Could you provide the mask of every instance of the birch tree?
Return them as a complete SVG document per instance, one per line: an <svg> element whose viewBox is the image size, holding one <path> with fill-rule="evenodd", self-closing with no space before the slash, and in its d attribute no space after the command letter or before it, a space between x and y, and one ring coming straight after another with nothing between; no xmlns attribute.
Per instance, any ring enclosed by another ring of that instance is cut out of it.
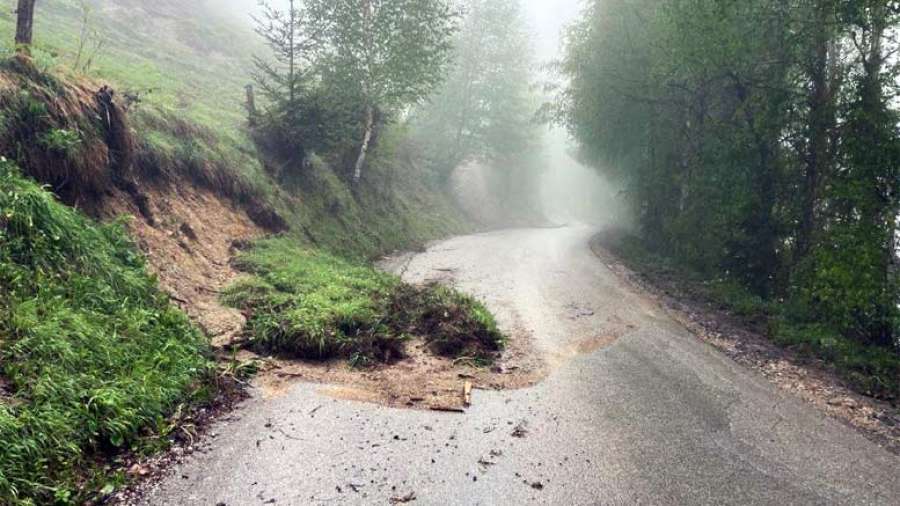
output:
<svg viewBox="0 0 900 506"><path fill-rule="evenodd" d="M415 111L413 123L417 141L425 147L430 163L441 179L446 179L456 166L467 159L478 158L513 166L520 165L515 163L506 164L509 158L528 157L539 136L532 121L536 106L532 86L532 72L531 43L523 11L518 0L469 0L464 4L466 13L454 45L454 60L447 79L430 99Z"/></svg>
<svg viewBox="0 0 900 506"><path fill-rule="evenodd" d="M452 36L456 28L456 13L448 0L307 0L311 25L324 28L323 43L316 62L328 80L325 86L336 86L344 96L356 96L361 114L358 122L359 148L353 168L353 181L358 183L362 176L375 132L377 119L396 113L423 99L441 82L450 56Z"/></svg>

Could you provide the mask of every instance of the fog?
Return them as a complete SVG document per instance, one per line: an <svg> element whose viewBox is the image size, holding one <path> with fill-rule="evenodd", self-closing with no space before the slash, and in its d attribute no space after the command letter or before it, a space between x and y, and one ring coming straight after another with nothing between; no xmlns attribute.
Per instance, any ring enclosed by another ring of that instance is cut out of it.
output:
<svg viewBox="0 0 900 506"><path fill-rule="evenodd" d="M631 226L622 191L612 185L602 177L596 169L583 166L573 156L577 148L563 129L553 127L548 130L543 139L544 147L543 151L544 169L538 184L544 214L550 222L559 224L576 222L600 226ZM535 36L535 46L540 64L548 63L560 57L563 30L578 16L583 4L581 0L528 0L524 1Z"/></svg>
<svg viewBox="0 0 900 506"><path fill-rule="evenodd" d="M628 225L628 219L621 191L608 183L596 169L583 166L572 155L576 148L563 130L551 126L544 131L542 160L545 168L538 181L539 201L547 220L553 223L567 223L578 222L599 225ZM534 41L536 65L542 67L560 56L563 30L577 17L583 5L583 0L523 0ZM250 24L250 15L258 9L258 0L207 0L213 5L222 6L237 19ZM535 80L545 79L540 69L536 68ZM275 5L288 0L275 0Z"/></svg>

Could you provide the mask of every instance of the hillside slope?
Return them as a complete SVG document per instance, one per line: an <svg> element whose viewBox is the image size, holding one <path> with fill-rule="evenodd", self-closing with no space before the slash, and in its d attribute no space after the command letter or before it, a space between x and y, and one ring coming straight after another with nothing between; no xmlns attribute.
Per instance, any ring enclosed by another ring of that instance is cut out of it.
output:
<svg viewBox="0 0 900 506"><path fill-rule="evenodd" d="M386 133L371 159L370 176L354 188L346 183L343 174L317 159L299 166L259 152L244 129L240 102L247 52L236 41L248 36L224 17L211 16L203 3L91 0L108 39L108 48L87 75L71 70L78 29L78 1L49 0L39 3L35 59L10 58L0 62L0 156L5 157L0 174L0 278L0 439L10 443L0 450L0 503L25 504L70 503L103 496L123 481L105 462L147 439L165 441L185 409L211 397L217 378L213 349L249 332L247 308L227 308L219 298L239 276L279 276L282 269L301 274L328 265L321 293L333 293L331 284L354 286L376 275L367 261L376 256L470 229L449 196L426 185L402 128ZM232 260L243 251L252 256L255 240L272 235L283 254L267 272L240 273ZM443 292L438 300L425 292L421 304L451 304L453 314L477 313L477 326L490 326L491 320L478 304ZM296 286L280 286L275 296L292 293L302 300L305 289L299 277ZM11 17L0 14L0 38L10 38ZM346 291L355 301L380 294ZM339 306L347 302L339 297L330 301Z"/></svg>

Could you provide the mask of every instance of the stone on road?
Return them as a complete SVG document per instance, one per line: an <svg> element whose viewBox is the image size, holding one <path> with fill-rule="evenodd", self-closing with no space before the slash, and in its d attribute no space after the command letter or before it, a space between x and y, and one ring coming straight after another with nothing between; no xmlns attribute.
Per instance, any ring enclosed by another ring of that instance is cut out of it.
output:
<svg viewBox="0 0 900 506"><path fill-rule="evenodd" d="M410 259L403 272L410 282L440 277L486 301L506 329L525 329L548 366L548 377L534 387L513 391L474 391L474 403L465 415L396 409L326 397L318 384L299 384L278 399L251 399L236 414L236 420L220 422L207 448L176 468L143 498L147 505L362 504L410 503L443 505L554 504L898 504L900 496L900 458L736 364L703 343L666 316L660 308L623 284L588 248L592 229L574 227L557 229L513 230L454 238Z"/></svg>

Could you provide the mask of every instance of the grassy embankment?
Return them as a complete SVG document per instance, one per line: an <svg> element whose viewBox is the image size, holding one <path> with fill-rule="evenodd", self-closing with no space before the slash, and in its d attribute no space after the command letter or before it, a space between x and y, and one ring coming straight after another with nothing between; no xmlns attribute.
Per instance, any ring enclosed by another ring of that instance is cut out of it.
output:
<svg viewBox="0 0 900 506"><path fill-rule="evenodd" d="M621 237L612 248L614 253L636 272L646 275L653 282L663 280L683 295L728 311L746 326L766 335L777 344L795 350L803 356L822 359L833 366L836 372L859 392L896 403L900 398L900 356L892 350L863 345L822 324L804 322L797 317L791 307L781 302L766 301L750 293L737 282L721 277L709 277L677 262L649 251L637 237Z"/></svg>
<svg viewBox="0 0 900 506"><path fill-rule="evenodd" d="M3 387L0 398L0 497L2 503L46 504L83 498L83 491L98 484L90 482L96 457L127 447L152 431L165 436L166 418L180 404L209 398L215 368L210 359L207 342L157 288L156 280L147 273L142 259L119 224L99 225L65 206L32 181L21 176L17 168L5 160L0 163L0 308L0 379Z"/></svg>
<svg viewBox="0 0 900 506"><path fill-rule="evenodd" d="M123 19L96 12L108 41L90 74L113 84L121 98L125 91L142 92L127 114L134 156L125 173L116 173L113 151L93 94L100 85L70 71L80 15L73 1L49 0L39 5L34 69L0 68L0 148L29 175L52 187L43 188L8 162L0 170L0 435L0 503L37 504L79 502L121 481L121 471L110 475L105 463L109 456L162 441L171 427L166 420L182 406L207 399L217 383L206 340L160 291L120 225L100 225L52 198L53 191L85 209L92 198L101 206L105 184L124 178L137 186L193 183L212 190L285 233L257 244L239 259L249 276L227 291L227 301L250 311L250 341L260 350L318 359L341 357L362 365L397 358L408 335L423 334L434 353L488 360L503 343L491 317L479 303L443 288L411 288L391 276L376 272L367 261L376 255L468 229L447 197L426 187L401 145L402 131L385 135L363 187L353 191L325 163L316 163L289 188L280 187L268 175L257 151L242 128L241 94L246 78L246 54L222 54L242 37L233 25L208 17L177 16L175 33L167 35L164 27L148 25L150 9L138 2ZM0 40L11 40L12 18L0 14ZM160 4L159 9L194 9L192 5Z"/></svg>

